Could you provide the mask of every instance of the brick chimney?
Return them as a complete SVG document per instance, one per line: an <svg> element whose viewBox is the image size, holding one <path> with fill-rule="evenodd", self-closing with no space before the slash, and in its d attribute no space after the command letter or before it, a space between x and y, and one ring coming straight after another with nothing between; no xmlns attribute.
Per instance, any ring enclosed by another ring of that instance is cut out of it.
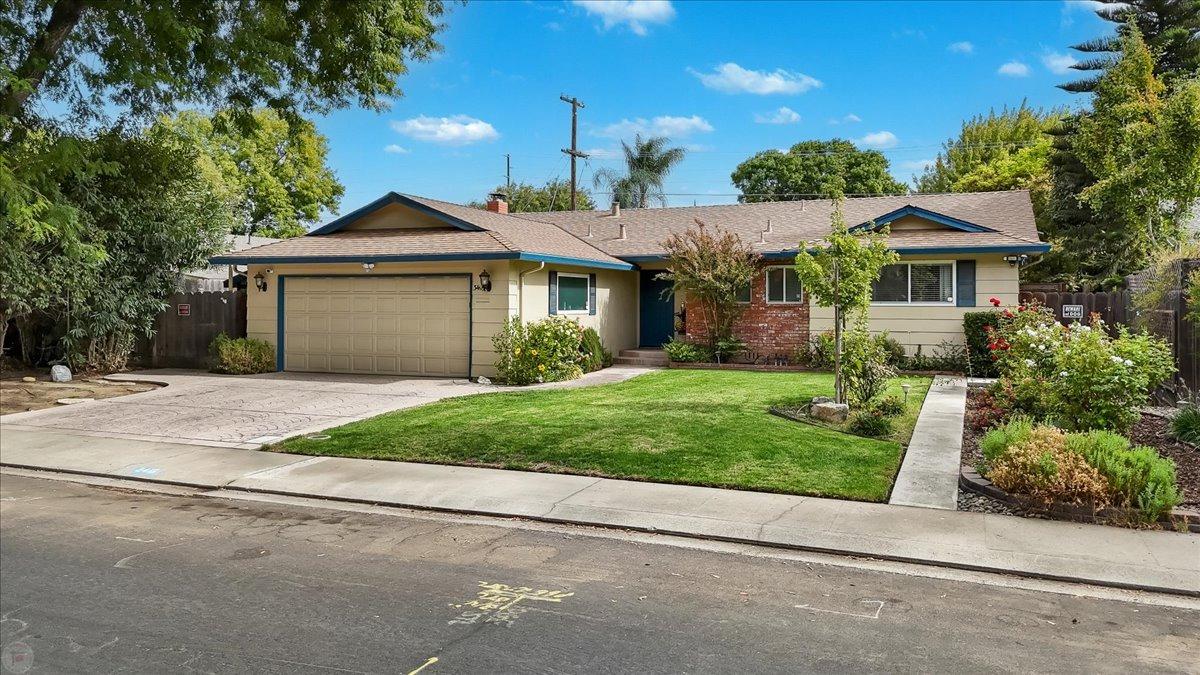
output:
<svg viewBox="0 0 1200 675"><path fill-rule="evenodd" d="M486 204L486 210L497 213L504 214L508 214L508 205L505 194L501 192L489 194Z"/></svg>

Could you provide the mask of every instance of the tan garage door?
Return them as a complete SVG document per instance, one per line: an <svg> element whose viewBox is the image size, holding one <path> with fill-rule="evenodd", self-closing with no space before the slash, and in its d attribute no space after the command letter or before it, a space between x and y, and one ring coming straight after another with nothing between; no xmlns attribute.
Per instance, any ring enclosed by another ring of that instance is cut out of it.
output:
<svg viewBox="0 0 1200 675"><path fill-rule="evenodd" d="M469 366L470 290L467 276L397 276L389 277L287 277L284 288L284 341L285 371L360 373L432 376L467 376Z"/></svg>

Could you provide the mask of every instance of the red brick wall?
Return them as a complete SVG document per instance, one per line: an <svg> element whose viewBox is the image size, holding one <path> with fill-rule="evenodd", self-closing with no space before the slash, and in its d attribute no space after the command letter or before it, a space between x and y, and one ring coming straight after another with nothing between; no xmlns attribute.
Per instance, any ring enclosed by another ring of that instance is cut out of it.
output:
<svg viewBox="0 0 1200 675"><path fill-rule="evenodd" d="M808 295L804 295L802 304L767 304L766 299L766 272L760 272L751 284L751 301L749 305L743 305L744 309L734 326L735 336L744 341L749 349L764 357L779 354L789 356L797 349L807 345L809 338L809 314ZM686 302L686 333L689 341L703 342L707 339L707 326L703 313L694 302Z"/></svg>

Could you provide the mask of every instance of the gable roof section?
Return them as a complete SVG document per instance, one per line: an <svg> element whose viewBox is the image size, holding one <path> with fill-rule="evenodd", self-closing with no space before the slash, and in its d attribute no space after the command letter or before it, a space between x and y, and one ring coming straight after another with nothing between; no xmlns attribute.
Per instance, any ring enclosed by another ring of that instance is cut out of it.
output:
<svg viewBox="0 0 1200 675"><path fill-rule="evenodd" d="M864 231L879 228L905 217L913 216L946 226L952 229L968 232L994 232L994 230L957 218L908 204L900 208L873 219L852 227L850 231Z"/></svg>
<svg viewBox="0 0 1200 675"><path fill-rule="evenodd" d="M528 220L436 200L392 192L306 235L211 258L212 264L355 262L402 262L507 259L613 269L633 269L631 264L609 255L552 224ZM396 229L346 229L352 222L392 204L400 204L431 216L448 224L449 228L431 227Z"/></svg>
<svg viewBox="0 0 1200 675"><path fill-rule="evenodd" d="M523 213L516 217L551 222L608 254L632 262L659 260L665 255L661 243L673 232L682 232L693 226L696 218L709 225L731 230L768 258L794 254L803 243L820 241L829 231L833 205L829 199L690 207L622 209L620 217L612 217L608 211ZM1028 190L1002 192L904 195L845 199L842 212L846 222L863 224L912 215L941 220L946 229L891 231L888 246L902 253L1043 253L1050 247L1039 239ZM621 240L619 226L626 225L626 238Z"/></svg>

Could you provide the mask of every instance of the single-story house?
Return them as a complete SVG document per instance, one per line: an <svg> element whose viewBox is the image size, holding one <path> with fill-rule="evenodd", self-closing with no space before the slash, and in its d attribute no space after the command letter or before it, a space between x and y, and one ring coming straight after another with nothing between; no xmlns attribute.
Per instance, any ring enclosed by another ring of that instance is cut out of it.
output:
<svg viewBox="0 0 1200 675"><path fill-rule="evenodd" d="M658 347L681 331L693 336L704 332L696 312L688 313L686 299L671 297L664 282L654 277L667 267L662 243L670 233L693 227L696 220L733 231L763 255L763 271L746 294L747 307L736 330L759 355L788 355L817 333L832 329L832 309L812 305L789 265L802 242L818 240L829 230L832 203L822 200L669 208L508 214L506 202L493 196L485 210L393 192L304 236L214 257L213 264L248 265L248 335L275 344L279 370L443 376L494 375L492 337L510 316L530 322L559 313L596 329L609 350ZM842 207L850 225L890 225L889 245L901 255L901 263L883 270L869 315L872 331L887 331L911 351L962 338L962 314L995 298L1015 304L1019 291L1018 266L1050 248L1039 239L1027 191L851 198Z"/></svg>

